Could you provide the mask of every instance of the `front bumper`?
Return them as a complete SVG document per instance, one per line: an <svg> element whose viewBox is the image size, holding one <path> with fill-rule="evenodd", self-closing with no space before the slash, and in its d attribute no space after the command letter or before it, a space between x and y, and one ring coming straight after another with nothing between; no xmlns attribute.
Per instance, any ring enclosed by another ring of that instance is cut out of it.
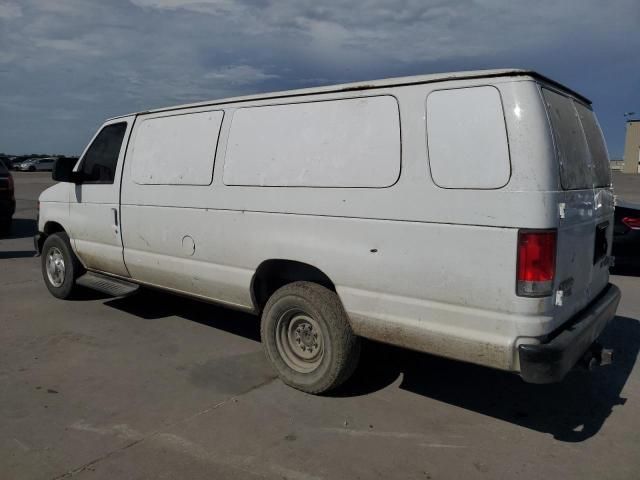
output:
<svg viewBox="0 0 640 480"><path fill-rule="evenodd" d="M559 382L575 365L594 342L614 316L621 297L621 292L615 285L609 284L600 296L584 310L577 315L558 332L554 332L553 338L546 343L533 345L519 345L520 372L521 376L526 382L539 384Z"/></svg>

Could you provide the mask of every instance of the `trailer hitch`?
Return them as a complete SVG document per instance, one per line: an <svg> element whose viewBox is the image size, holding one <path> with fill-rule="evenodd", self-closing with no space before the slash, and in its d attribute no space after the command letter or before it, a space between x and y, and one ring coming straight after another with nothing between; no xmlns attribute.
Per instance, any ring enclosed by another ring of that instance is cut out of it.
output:
<svg viewBox="0 0 640 480"><path fill-rule="evenodd" d="M582 368L591 371L595 370L597 367L609 365L613 363L613 349L605 349L601 344L596 342L587 350L581 359L578 364Z"/></svg>

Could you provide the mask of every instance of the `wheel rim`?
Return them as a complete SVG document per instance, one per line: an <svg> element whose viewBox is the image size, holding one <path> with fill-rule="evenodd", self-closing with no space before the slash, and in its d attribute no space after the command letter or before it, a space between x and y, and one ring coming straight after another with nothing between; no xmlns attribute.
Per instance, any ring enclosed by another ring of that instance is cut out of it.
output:
<svg viewBox="0 0 640 480"><path fill-rule="evenodd" d="M317 321L305 312L299 309L294 309L286 311L278 318L276 325L276 347L281 357L290 368L300 373L308 373L314 371L320 364L324 356L324 340L321 328Z"/></svg>
<svg viewBox="0 0 640 480"><path fill-rule="evenodd" d="M64 257L60 249L56 247L52 247L47 251L46 266L46 271L49 282L55 287L59 287L64 283L65 275L65 266Z"/></svg>

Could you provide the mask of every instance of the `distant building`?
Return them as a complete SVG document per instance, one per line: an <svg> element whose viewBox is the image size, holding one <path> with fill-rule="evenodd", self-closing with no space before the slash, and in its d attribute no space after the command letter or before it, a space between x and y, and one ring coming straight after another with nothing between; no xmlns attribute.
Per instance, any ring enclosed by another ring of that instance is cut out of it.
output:
<svg viewBox="0 0 640 480"><path fill-rule="evenodd" d="M628 120L626 124L626 135L624 155L624 161L623 172L637 174L639 173L640 156L640 119L635 120Z"/></svg>
<svg viewBox="0 0 640 480"><path fill-rule="evenodd" d="M611 160L610 162L610 166L611 170L618 171L622 171L623 169L624 161L622 160Z"/></svg>

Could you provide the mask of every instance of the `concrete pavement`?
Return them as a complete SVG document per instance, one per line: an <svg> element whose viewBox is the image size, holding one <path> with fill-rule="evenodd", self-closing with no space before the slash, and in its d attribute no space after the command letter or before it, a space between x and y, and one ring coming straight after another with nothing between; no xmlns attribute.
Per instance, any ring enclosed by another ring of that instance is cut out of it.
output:
<svg viewBox="0 0 640 480"><path fill-rule="evenodd" d="M331 396L315 397L290 389L276 379L261 351L257 318L164 293L146 291L121 300L90 293L76 301L59 301L50 295L41 281L39 259L32 258L37 194L51 182L47 173L16 173L18 207L13 237L0 240L0 479L168 479L231 478L316 479L397 478L422 479L455 478L571 478L637 479L640 466L640 371L637 364L640 335L640 277L611 277L624 293L618 316L605 333L604 343L616 350L615 363L592 374L572 373L561 385L529 386L513 375L375 344L367 344L363 361L353 381Z"/></svg>

